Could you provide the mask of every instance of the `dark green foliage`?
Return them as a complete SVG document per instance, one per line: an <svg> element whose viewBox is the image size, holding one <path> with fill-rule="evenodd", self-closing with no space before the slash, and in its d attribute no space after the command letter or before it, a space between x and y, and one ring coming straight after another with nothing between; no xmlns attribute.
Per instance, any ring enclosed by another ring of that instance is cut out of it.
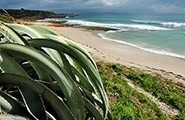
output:
<svg viewBox="0 0 185 120"><path fill-rule="evenodd" d="M0 10L0 14L4 15L5 14L9 13L7 14L9 15L17 19L31 20L35 20L47 18L63 18L67 16L70 17L76 16L73 14L58 14L53 12L41 10L33 10L19 9L21 10L15 9L6 9L6 12L8 13L5 13L5 11L1 9ZM5 21L3 22L8 22L6 21Z"/></svg>

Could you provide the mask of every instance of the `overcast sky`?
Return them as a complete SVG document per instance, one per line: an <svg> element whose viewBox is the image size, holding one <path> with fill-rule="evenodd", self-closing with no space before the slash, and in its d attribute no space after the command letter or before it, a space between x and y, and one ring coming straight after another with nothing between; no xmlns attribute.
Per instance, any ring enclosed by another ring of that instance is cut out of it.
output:
<svg viewBox="0 0 185 120"><path fill-rule="evenodd" d="M60 12L69 12L74 11L72 12L85 11L85 12L92 11L108 12L115 11L113 12L136 13L172 13L185 14L185 0L0 0L0 8L10 8L14 9L14 8L18 9L22 8L27 9L38 9L55 11Z"/></svg>

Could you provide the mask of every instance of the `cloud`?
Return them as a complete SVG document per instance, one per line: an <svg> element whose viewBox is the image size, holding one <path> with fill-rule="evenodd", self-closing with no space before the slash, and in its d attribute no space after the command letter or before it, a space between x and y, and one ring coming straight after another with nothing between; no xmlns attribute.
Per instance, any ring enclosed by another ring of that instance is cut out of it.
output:
<svg viewBox="0 0 185 120"><path fill-rule="evenodd" d="M88 5L99 5L97 6L101 5L102 7L105 6L117 6L125 4L128 0L87 0L85 4Z"/></svg>
<svg viewBox="0 0 185 120"><path fill-rule="evenodd" d="M0 8L14 8L18 9L22 8L29 9L41 9L55 11L72 11L70 10L76 11L80 10L83 12L85 9L85 12L92 11L113 11L139 13L145 12L164 13L184 13L185 9L185 0L16 0L0 0Z"/></svg>
<svg viewBox="0 0 185 120"><path fill-rule="evenodd" d="M103 0L101 1L104 5L109 6L115 6L120 5L121 1L122 0Z"/></svg>
<svg viewBox="0 0 185 120"><path fill-rule="evenodd" d="M166 4L163 4L159 5L154 5L150 7L154 12L163 13L177 13L181 14L184 13L185 9L185 7L172 5Z"/></svg>
<svg viewBox="0 0 185 120"><path fill-rule="evenodd" d="M43 2L49 3L53 3L57 1L55 0L43 0Z"/></svg>

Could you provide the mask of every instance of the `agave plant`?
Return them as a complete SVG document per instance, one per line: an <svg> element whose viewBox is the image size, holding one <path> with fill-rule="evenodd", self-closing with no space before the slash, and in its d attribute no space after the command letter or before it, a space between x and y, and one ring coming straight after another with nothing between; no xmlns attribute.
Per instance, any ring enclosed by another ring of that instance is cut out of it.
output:
<svg viewBox="0 0 185 120"><path fill-rule="evenodd" d="M24 116L29 118L42 120L49 119L56 120L60 119L65 120L76 120L95 119L99 120L108 119L112 119L108 109L108 99L105 91L95 63L89 53L72 41L61 36L57 33L48 29L41 27L32 25L28 26L17 24L7 24L1 22L0 25L0 66L1 70L0 77L0 99L1 113L5 113Z"/></svg>

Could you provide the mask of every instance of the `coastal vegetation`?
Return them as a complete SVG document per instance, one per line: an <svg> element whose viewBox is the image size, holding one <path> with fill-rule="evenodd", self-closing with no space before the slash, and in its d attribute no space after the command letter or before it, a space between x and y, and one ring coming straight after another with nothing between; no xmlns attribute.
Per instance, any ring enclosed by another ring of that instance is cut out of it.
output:
<svg viewBox="0 0 185 120"><path fill-rule="evenodd" d="M111 111L114 119L122 120L123 119L140 119L144 120L153 119L165 120L170 119L184 119L185 117L184 111L185 105L185 92L184 88L179 85L165 79L159 76L156 76L142 72L143 71L136 70L122 66L118 64L107 63L103 62L98 62L97 64L103 81L110 100ZM180 113L177 115L173 117L166 115L163 111L158 108L154 102L150 100L147 96L140 93L129 86L126 80L127 79L131 80L134 84L135 84L139 86L150 93L161 101L172 107L172 108L176 108Z"/></svg>
<svg viewBox="0 0 185 120"><path fill-rule="evenodd" d="M65 14L56 13L48 11L38 10L28 10L21 8L23 9L17 10L19 9L0 9L0 15L9 16L10 16L16 19L19 19L28 21L32 21L40 19L49 18L58 18L73 17L77 15L73 14L67 14L63 13ZM7 22L6 20L5 22Z"/></svg>
<svg viewBox="0 0 185 120"><path fill-rule="evenodd" d="M7 114L19 115L33 119L45 120L46 119L78 120L89 119L95 119L102 120L106 118L111 119L111 114L110 116L108 99L103 86L96 64L89 54L75 43L69 40L64 38L57 33L42 27L34 26L28 26L17 24L7 24L0 22L0 37L1 41L0 46L0 65L1 69L0 78L0 103L1 107L0 110L3 114L9 113Z"/></svg>

